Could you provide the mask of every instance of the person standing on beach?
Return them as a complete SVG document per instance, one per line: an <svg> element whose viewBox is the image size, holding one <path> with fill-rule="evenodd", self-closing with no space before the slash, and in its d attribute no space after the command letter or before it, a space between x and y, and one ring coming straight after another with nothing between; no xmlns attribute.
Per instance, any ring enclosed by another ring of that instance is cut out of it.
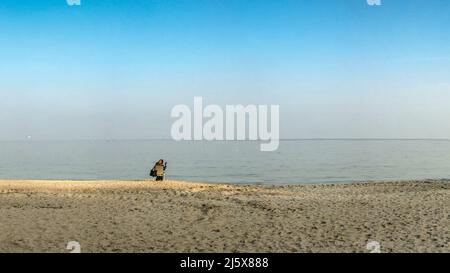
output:
<svg viewBox="0 0 450 273"><path fill-rule="evenodd" d="M163 181L164 179L165 171L167 167L167 162L163 162L165 161L162 159L161 159L157 162L156 162L150 173L151 176L156 177L156 181Z"/></svg>

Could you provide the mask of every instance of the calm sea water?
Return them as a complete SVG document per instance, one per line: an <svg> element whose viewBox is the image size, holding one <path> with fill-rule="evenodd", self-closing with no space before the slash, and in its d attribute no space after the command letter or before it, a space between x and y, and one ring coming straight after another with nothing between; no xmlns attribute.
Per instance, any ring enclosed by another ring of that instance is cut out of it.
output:
<svg viewBox="0 0 450 273"><path fill-rule="evenodd" d="M168 140L150 141L44 141L0 142L0 179L124 179L131 180L148 178L149 170L157 159L163 158L168 161L167 179L216 182L283 184L336 182L407 179L423 179L428 178L445 179L450 178L450 141L430 140L315 140L281 141L279 150L275 152L259 152L259 142L177 142Z"/></svg>

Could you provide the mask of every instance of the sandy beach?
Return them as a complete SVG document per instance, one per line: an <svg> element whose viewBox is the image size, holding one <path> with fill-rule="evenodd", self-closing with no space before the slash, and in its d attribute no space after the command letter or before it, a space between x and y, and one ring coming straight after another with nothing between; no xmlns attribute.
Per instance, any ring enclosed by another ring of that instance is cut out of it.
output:
<svg viewBox="0 0 450 273"><path fill-rule="evenodd" d="M368 252L367 243L371 241L379 242L381 252L450 252L450 183L446 181L416 181L286 186L243 186L223 184L207 184L172 181L157 182L149 181L35 181L3 180L0 184L0 252L70 252L66 248L68 241L80 242L82 252Z"/></svg>

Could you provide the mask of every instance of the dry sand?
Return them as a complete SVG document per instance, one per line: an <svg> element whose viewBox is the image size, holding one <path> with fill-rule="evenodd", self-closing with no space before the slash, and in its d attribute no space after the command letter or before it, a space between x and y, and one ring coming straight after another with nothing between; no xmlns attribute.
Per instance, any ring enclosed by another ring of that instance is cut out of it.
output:
<svg viewBox="0 0 450 273"><path fill-rule="evenodd" d="M0 252L68 252L65 247L69 241L79 241L82 252L370 252L365 248L369 241L379 241L382 252L450 252L450 183L446 181L420 181L291 186L242 186L222 184L205 184L169 181L162 182L144 181L16 181L0 181Z"/></svg>

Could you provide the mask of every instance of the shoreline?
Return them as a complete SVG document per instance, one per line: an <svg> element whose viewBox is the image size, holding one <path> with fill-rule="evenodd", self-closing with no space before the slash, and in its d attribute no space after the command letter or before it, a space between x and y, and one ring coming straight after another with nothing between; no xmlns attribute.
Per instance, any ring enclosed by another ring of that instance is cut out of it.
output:
<svg viewBox="0 0 450 273"><path fill-rule="evenodd" d="M70 240L80 242L82 252L285 252L370 252L366 247L370 241L380 242L381 252L450 252L450 180L422 180L283 185L246 185L227 183L203 183L180 181L155 182L148 180L88 180L84 181L56 180L0 180L0 252L70 252L65 247Z"/></svg>
<svg viewBox="0 0 450 273"><path fill-rule="evenodd" d="M335 186L344 185L360 185L369 184L392 183L450 183L450 178L426 178L422 179L385 179L363 180L355 180L323 182L287 183L282 182L278 183L262 182L250 182L246 183L242 182L218 182L186 180L164 179L163 184L168 182L173 183L189 184L208 185L214 186L217 185L245 186L268 187L281 187L314 186L326 186L331 185ZM154 178L144 179L58 179L27 179L5 178L0 178L0 184L9 182L14 183L20 182L33 183L50 183L54 182L59 183L123 183L130 182L128 183L157 182ZM159 180L158 183L162 183Z"/></svg>

